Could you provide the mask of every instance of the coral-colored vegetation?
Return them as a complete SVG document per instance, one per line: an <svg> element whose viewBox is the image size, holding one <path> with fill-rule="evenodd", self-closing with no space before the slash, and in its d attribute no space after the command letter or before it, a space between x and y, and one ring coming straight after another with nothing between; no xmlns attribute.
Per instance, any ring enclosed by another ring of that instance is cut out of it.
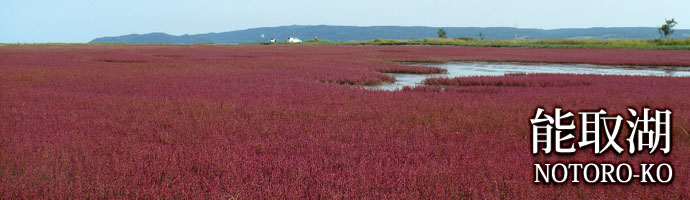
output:
<svg viewBox="0 0 690 200"><path fill-rule="evenodd" d="M0 46L0 198L14 199L19 198L233 198L251 199L268 198L422 198L433 199L456 198L660 198L689 198L690 190L690 100L690 78L577 75L533 75L428 80L431 85L391 92L370 90L338 84L376 84L393 79L380 71L396 67L395 61L434 61L467 60L524 61L637 65L690 65L690 51L425 47L325 46L142 46L116 45L16 46ZM673 110L673 149L669 156L641 154L632 157L609 154L597 156L586 150L573 156L532 156L529 119L539 105L550 111L556 105L572 111L606 108L611 113L625 113L628 107L669 108ZM670 162L674 165L675 178L671 185L651 184L583 184L543 185L533 183L533 163L572 160L606 162Z"/></svg>
<svg viewBox="0 0 690 200"><path fill-rule="evenodd" d="M415 74L432 74L445 73L448 71L445 69L436 67L424 66L395 66L387 68L377 70L380 72L387 73L396 73Z"/></svg>
<svg viewBox="0 0 690 200"><path fill-rule="evenodd" d="M503 77L482 76L472 77L444 78L446 77L429 78L424 80L424 85L441 86L486 86L509 87L559 87L583 85L588 85L592 83L589 79L581 80L583 76L579 76L551 74L508 74Z"/></svg>

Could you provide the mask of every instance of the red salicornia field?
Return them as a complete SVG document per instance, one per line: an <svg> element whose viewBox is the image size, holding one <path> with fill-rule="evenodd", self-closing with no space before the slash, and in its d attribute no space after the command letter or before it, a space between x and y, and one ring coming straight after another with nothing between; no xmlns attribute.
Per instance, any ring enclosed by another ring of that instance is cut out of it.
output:
<svg viewBox="0 0 690 200"><path fill-rule="evenodd" d="M526 198L638 198L681 199L690 197L690 78L584 75L515 75L500 77L436 78L426 80L427 85L395 91L375 91L352 85L369 85L393 81L393 77L381 72L432 73L444 70L420 66L403 66L400 61L508 61L663 66L690 66L690 51L658 50L484 48L415 46L283 46L242 45L238 46L203 45L199 46L118 45L0 45L0 199L31 198L167 198L253 199L298 198L321 199L384 198L396 199L417 198ZM591 152L572 155L533 155L531 151L531 119L537 107L552 111L556 106L573 111L606 109L610 113L627 115L627 108L668 108L673 111L672 150L669 155L640 153L633 156L610 153L595 156ZM615 163L666 162L673 164L674 178L672 184L572 184L534 184L534 162L587 161Z"/></svg>

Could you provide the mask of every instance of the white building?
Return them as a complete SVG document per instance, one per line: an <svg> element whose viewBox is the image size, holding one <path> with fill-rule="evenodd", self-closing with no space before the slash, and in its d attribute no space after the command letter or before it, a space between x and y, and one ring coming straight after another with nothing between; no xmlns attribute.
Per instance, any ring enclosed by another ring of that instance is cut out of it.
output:
<svg viewBox="0 0 690 200"><path fill-rule="evenodd" d="M303 41L298 38L290 37L286 40L286 42L291 43L300 43Z"/></svg>
<svg viewBox="0 0 690 200"><path fill-rule="evenodd" d="M269 42L271 43L275 43L276 42L275 38L271 38Z"/></svg>

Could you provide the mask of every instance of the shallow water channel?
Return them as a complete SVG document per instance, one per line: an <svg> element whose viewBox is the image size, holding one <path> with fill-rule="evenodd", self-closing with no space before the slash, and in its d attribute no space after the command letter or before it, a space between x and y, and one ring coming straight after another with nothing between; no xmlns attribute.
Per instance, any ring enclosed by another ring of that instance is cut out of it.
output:
<svg viewBox="0 0 690 200"><path fill-rule="evenodd" d="M485 76L501 76L512 73L523 73L527 74L536 73L586 74L617 75L657 76L663 76L686 77L690 76L690 67L665 67L661 66L649 67L640 66L628 67L602 65L580 64L560 64L538 63L493 62L450 62L442 64L431 64L417 63L414 65L431 66L447 69L448 72L444 74L412 74L386 73L396 78L396 82L383 84L374 86L366 86L367 89L382 90L396 90L408 86L422 85L422 81L427 78L434 77L452 77Z"/></svg>

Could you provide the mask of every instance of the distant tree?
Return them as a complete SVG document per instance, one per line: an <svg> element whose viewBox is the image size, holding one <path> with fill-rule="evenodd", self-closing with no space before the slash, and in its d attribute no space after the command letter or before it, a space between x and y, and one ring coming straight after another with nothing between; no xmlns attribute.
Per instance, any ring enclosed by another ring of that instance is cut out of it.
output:
<svg viewBox="0 0 690 200"><path fill-rule="evenodd" d="M672 34L674 33L674 29L673 29L677 24L677 23L673 17L671 20L665 20L665 24L664 24L660 27L658 27L658 31L660 35L660 37L667 38Z"/></svg>
<svg viewBox="0 0 690 200"><path fill-rule="evenodd" d="M481 32L478 34L480 38L480 40L484 40L484 34Z"/></svg>
<svg viewBox="0 0 690 200"><path fill-rule="evenodd" d="M441 38L446 38L446 32L443 28L439 28L438 31L438 37Z"/></svg>

